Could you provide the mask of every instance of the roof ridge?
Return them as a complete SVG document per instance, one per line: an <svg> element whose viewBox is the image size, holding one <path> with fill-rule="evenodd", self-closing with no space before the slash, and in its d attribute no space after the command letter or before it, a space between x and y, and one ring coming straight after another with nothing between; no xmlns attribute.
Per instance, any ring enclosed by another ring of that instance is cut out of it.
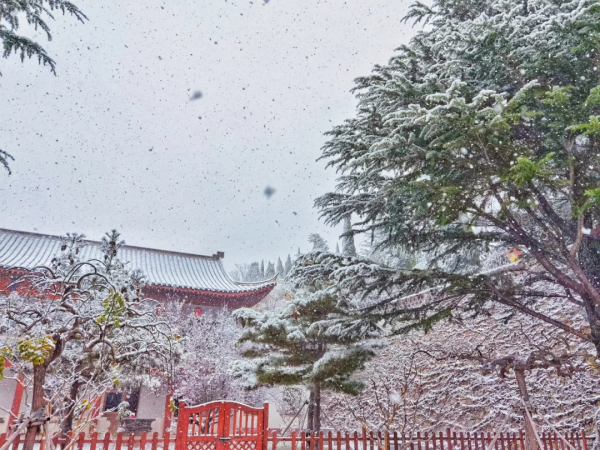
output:
<svg viewBox="0 0 600 450"><path fill-rule="evenodd" d="M221 259L218 254L210 256L206 255L183 252L153 248L137 246L125 244L122 248L137 250L143 250L166 254L208 259ZM8 233L16 235L22 235L40 238L44 238L58 240L62 240L62 236L53 235L33 232L0 228L0 233ZM84 239L83 242L87 244L96 245L100 245L102 242L88 239Z"/></svg>

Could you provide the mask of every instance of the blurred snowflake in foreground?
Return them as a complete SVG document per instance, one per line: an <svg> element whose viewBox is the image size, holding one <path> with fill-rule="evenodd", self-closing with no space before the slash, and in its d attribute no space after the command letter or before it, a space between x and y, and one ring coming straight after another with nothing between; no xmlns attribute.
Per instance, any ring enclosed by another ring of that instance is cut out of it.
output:
<svg viewBox="0 0 600 450"><path fill-rule="evenodd" d="M276 192L276 190L270 186L267 186L264 190L264 195L268 198L266 199L270 199L272 195Z"/></svg>

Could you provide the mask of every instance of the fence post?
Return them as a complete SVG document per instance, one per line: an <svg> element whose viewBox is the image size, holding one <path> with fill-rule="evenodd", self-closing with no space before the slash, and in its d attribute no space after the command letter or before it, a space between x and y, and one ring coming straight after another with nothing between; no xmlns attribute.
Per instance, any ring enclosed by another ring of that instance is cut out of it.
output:
<svg viewBox="0 0 600 450"><path fill-rule="evenodd" d="M258 431L262 439L263 450L268 450L268 437L267 433L268 427L269 405L269 403L265 402L263 403L262 424L256 424L258 425L262 425Z"/></svg>
<svg viewBox="0 0 600 450"><path fill-rule="evenodd" d="M78 450L83 450L84 445L85 433L81 432L80 432L78 436L78 442L77 446Z"/></svg>
<svg viewBox="0 0 600 450"><path fill-rule="evenodd" d="M104 433L103 445L103 449L101 450L109 450L111 437L109 432L108 431Z"/></svg>
<svg viewBox="0 0 600 450"><path fill-rule="evenodd" d="M121 450L121 449L123 434L122 432L117 433L117 434L115 446L115 450Z"/></svg>
<svg viewBox="0 0 600 450"><path fill-rule="evenodd" d="M134 434L132 433L131 432L128 439L127 450L134 450Z"/></svg>
<svg viewBox="0 0 600 450"><path fill-rule="evenodd" d="M147 433L145 432L143 432L140 437L140 443L139 450L145 450L147 438Z"/></svg>
<svg viewBox="0 0 600 450"><path fill-rule="evenodd" d="M94 432L90 437L90 450L96 450L98 437L98 433L96 432Z"/></svg>
<svg viewBox="0 0 600 450"><path fill-rule="evenodd" d="M265 432L267 437L266 438L266 443L265 450L269 450L268 444L269 444L269 440L271 443L271 448L270 450L276 450L278 442L277 441L277 430L268 430L268 428Z"/></svg>
<svg viewBox="0 0 600 450"><path fill-rule="evenodd" d="M180 402L178 412L177 424L176 435L176 441L175 450L185 450L185 444L184 440L188 433L189 419L185 412L185 402ZM166 439L170 432L165 432L162 436ZM205 426L210 428L212 425L207 423ZM164 450L169 450L166 446ZM208 430L207 433L211 433Z"/></svg>
<svg viewBox="0 0 600 450"><path fill-rule="evenodd" d="M170 440L170 432L167 432L164 437L164 445L163 450L169 450ZM183 442L177 442L177 438L176 441L175 446L180 445L183 449L183 447L185 443ZM179 415L178 420L182 417L180 416Z"/></svg>
<svg viewBox="0 0 600 450"><path fill-rule="evenodd" d="M158 440L158 432L154 432L153 434L151 446L151 450L157 450ZM108 450L107 448L106 450Z"/></svg>
<svg viewBox="0 0 600 450"><path fill-rule="evenodd" d="M581 432L581 437L583 448L583 450L587 450L587 440L584 429L582 429Z"/></svg>

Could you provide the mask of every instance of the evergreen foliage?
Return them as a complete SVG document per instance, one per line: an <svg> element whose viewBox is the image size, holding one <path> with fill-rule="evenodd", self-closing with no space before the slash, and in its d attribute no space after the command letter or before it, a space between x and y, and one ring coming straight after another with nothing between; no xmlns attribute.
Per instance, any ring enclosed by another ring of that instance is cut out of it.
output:
<svg viewBox="0 0 600 450"><path fill-rule="evenodd" d="M285 270L281 259L279 256L277 263L276 270L277 275L282 276L282 278L285 274Z"/></svg>
<svg viewBox="0 0 600 450"><path fill-rule="evenodd" d="M285 275L288 275L290 272L292 268L292 262L290 254L288 254L285 264L284 271Z"/></svg>
<svg viewBox="0 0 600 450"><path fill-rule="evenodd" d="M246 281L255 282L264 279L264 269L262 272L259 267L258 262L255 262L250 264L247 274L247 280L243 280Z"/></svg>
<svg viewBox="0 0 600 450"><path fill-rule="evenodd" d="M14 158L10 154L5 151L1 149L0 150L0 163L5 169L7 171L9 175L12 173L10 169L9 162L9 160L14 160Z"/></svg>
<svg viewBox="0 0 600 450"><path fill-rule="evenodd" d="M266 279L269 279L275 276L276 272L275 271L275 266L269 261L264 275Z"/></svg>
<svg viewBox="0 0 600 450"><path fill-rule="evenodd" d="M309 235L308 241L313 245L312 251L314 252L318 251L323 252L328 252L329 248L327 242L318 234L314 233ZM300 255L300 250L298 250L298 255Z"/></svg>
<svg viewBox="0 0 600 450"><path fill-rule="evenodd" d="M340 173L335 191L315 201L328 223L337 224L353 213L358 218L352 233L374 233L380 241L380 248L402 247L412 254L429 253L427 267L402 269L360 260L348 267L341 256L328 262L341 268L330 279L344 288L380 300L361 312L375 322L395 318L396 332L429 327L440 319L480 313L489 301L498 302L593 343L600 353L600 254L597 237L600 233L599 137L600 91L598 68L600 60L600 4L594 0L559 1L435 0L431 7L415 2L405 19L429 24L386 65L376 67L372 75L356 79L359 106L356 116L331 130L322 157ZM570 317L555 318L539 311L539 304L549 290L565 304L574 303L584 309L588 323L577 329ZM516 248L519 261L491 271L483 270L486 258ZM420 302L407 301L405 296L426 290Z"/></svg>
<svg viewBox="0 0 600 450"><path fill-rule="evenodd" d="M239 341L247 345L242 354L245 358L233 365L232 372L243 378L249 387L265 385L291 385L302 384L310 387L309 429L319 430L320 426L320 393L322 389L356 395L360 392L363 386L353 375L374 355L374 348L380 344L376 341L364 338L377 338L381 331L378 327L349 334L348 328L338 326L356 306L352 299L332 293L329 280L320 273L312 277L298 276L311 259L321 259L327 254L315 251L297 259L287 279L296 288L295 295L287 305L279 310L262 312L247 307L234 311L234 316L245 329Z"/></svg>
<svg viewBox="0 0 600 450"><path fill-rule="evenodd" d="M56 63L46 52L43 47L36 42L26 37L17 34L20 24L20 20L25 19L28 24L33 26L35 30L39 29L45 33L48 40L52 40L52 36L48 25L45 16L54 19L53 12L69 13L82 23L87 18L75 4L65 0L30 0L26 1L6 0L0 0L0 39L3 45L3 56L7 58L12 53L18 54L22 62L26 57L30 58L35 57L40 64L48 65L52 73L56 74Z"/></svg>

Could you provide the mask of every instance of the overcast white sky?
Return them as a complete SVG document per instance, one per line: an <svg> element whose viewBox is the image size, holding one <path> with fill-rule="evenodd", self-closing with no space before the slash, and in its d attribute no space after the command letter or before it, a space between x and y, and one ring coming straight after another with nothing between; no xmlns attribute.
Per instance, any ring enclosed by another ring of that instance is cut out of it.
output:
<svg viewBox="0 0 600 450"><path fill-rule="evenodd" d="M54 36L52 43L38 38L57 63L57 78L33 61L20 62L19 58L0 59L0 147L16 156L11 177L0 172L0 228L59 234L76 230L95 240L112 227L120 230L128 244L203 254L225 251L228 270L236 263L273 259L308 248L307 235L318 231L333 245L341 230L325 227L312 206L314 199L334 186L335 173L316 162L327 130L353 115L356 100L350 93L354 77L369 74L374 64L385 64L399 45L406 42L415 32L401 21L410 0L269 0L199 0L73 1L90 17L85 26L59 14L51 26ZM266 185L277 190L269 200L263 194ZM196 89L204 94L199 100L189 101Z"/></svg>

